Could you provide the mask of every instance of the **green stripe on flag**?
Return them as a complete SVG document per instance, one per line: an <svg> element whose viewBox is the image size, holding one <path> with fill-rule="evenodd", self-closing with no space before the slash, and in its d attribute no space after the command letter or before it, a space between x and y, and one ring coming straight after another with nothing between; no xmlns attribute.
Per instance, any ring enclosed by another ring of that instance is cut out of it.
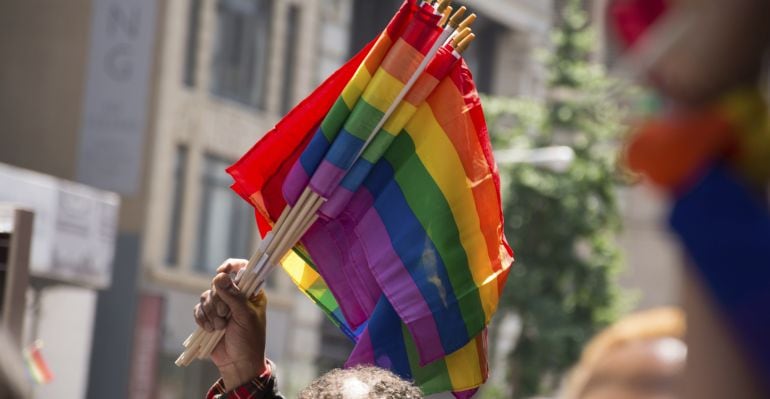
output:
<svg viewBox="0 0 770 399"><path fill-rule="evenodd" d="M381 129L363 153L362 158L373 164L377 163L390 146L395 138L395 136L390 134L384 130Z"/></svg>
<svg viewBox="0 0 770 399"><path fill-rule="evenodd" d="M321 129L325 137L331 142L335 139L351 112L342 98L339 97L321 124Z"/></svg>
<svg viewBox="0 0 770 399"><path fill-rule="evenodd" d="M413 378L416 384L420 387L424 394L428 395L441 392L453 390L452 384L444 357L443 358L425 366L420 366L419 361L419 355L415 344L406 326L402 326L402 333Z"/></svg>
<svg viewBox="0 0 770 399"><path fill-rule="evenodd" d="M485 327L485 315L478 290L470 270L468 257L460 240L460 233L448 202L416 153L414 143L407 132L402 132L394 141L385 157L396 172L395 178L408 204L435 246L445 266L470 337L475 336Z"/></svg>
<svg viewBox="0 0 770 399"><path fill-rule="evenodd" d="M366 141L379 122L384 116L384 112L383 112L361 99L356 105L348 120L345 124L345 130L362 140Z"/></svg>

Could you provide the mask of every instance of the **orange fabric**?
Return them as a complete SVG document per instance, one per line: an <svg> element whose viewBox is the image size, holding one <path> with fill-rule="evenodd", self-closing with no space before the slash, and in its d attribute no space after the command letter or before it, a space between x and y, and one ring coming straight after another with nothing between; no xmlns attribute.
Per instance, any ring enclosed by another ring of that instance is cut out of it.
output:
<svg viewBox="0 0 770 399"><path fill-rule="evenodd" d="M726 154L733 147L734 135L734 128L726 116L716 108L710 111L683 115L677 115L664 119L650 120L640 126L628 146L627 157L628 166L635 172L645 174L657 185L670 189L675 189L688 181L696 171L705 167L711 162Z"/></svg>

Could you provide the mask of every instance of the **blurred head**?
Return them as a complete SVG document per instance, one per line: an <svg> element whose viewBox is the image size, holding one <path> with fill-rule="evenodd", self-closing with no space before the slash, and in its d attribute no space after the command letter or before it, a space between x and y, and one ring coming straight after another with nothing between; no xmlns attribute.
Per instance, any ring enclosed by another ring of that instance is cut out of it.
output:
<svg viewBox="0 0 770 399"><path fill-rule="evenodd" d="M683 341L685 330L685 320L680 310L665 308L647 311L629 315L605 330L589 342L584 351L579 362L568 377L563 392L563 399L676 399L676 383L684 367L686 356L686 347Z"/></svg>
<svg viewBox="0 0 770 399"><path fill-rule="evenodd" d="M380 368L368 366L359 366L349 369L335 369L325 374L314 381L299 393L299 399L417 399L423 397L421 391L411 383L400 378L391 372Z"/></svg>

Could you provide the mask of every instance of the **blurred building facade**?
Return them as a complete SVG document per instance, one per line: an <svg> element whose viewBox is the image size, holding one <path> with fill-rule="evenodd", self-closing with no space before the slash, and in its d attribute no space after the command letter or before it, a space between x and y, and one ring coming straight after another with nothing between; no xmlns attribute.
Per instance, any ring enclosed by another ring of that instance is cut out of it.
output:
<svg viewBox="0 0 770 399"><path fill-rule="evenodd" d="M258 241L250 208L228 189L230 181L223 169L239 157L300 99L380 31L401 1L395 0L74 0L63 3L49 0L11 0L0 3L0 138L0 161L121 193L122 202L117 250L111 288L101 291L64 286L43 300L42 323L47 325L52 367L60 376L53 384L36 390L36 397L85 397L178 398L199 397L217 375L209 363L199 362L184 370L172 365L185 337L193 330L192 309L200 292L207 288L214 269L227 257L248 257ZM482 91L497 95L544 97L545 72L534 54L548 43L552 9L550 0L469 0L464 3L481 15L476 29L484 38L467 56ZM350 346L281 273L268 283L269 307L268 355L286 372L281 374L281 387L291 395L323 369L341 364Z"/></svg>

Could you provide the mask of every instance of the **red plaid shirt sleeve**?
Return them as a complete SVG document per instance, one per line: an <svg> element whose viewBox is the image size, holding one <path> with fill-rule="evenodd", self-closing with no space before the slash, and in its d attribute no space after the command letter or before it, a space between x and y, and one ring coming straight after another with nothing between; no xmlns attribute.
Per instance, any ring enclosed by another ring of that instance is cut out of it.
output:
<svg viewBox="0 0 770 399"><path fill-rule="evenodd" d="M266 373L228 392L222 379L218 380L212 387L206 395L206 399L284 399L278 392L277 389L276 379L274 373L274 365L268 360L268 369Z"/></svg>

